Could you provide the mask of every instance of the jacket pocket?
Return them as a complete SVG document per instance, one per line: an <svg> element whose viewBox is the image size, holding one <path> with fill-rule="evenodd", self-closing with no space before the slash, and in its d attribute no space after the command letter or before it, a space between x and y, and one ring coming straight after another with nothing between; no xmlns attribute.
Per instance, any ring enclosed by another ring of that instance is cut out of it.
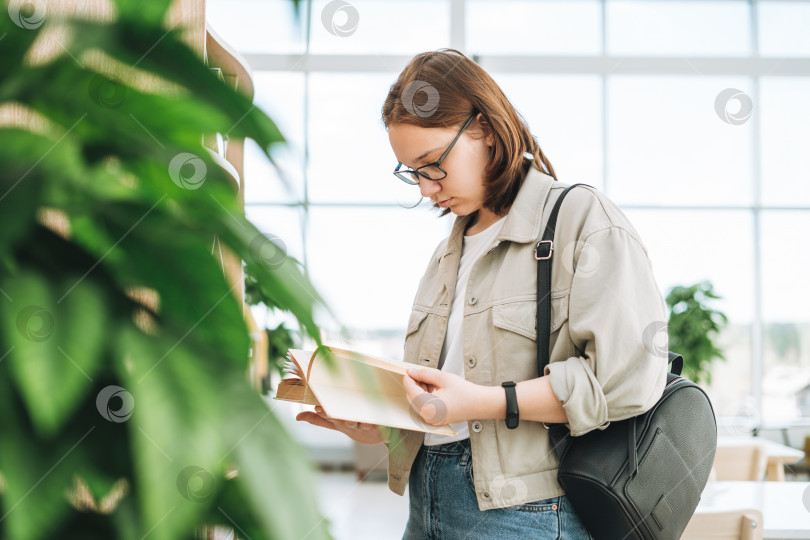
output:
<svg viewBox="0 0 810 540"><path fill-rule="evenodd" d="M563 324L569 317L569 304L570 292L567 291L566 293L555 298L553 296L551 303L551 319L550 332L553 333L560 329Z"/></svg>
<svg viewBox="0 0 810 540"><path fill-rule="evenodd" d="M425 334L425 330L428 326L427 322L428 312L414 309L409 319L404 342L404 362L409 363L419 363L419 354L420 344Z"/></svg>
<svg viewBox="0 0 810 540"><path fill-rule="evenodd" d="M417 310L413 310L408 322L406 333L406 339L418 330L420 326L428 315L426 311Z"/></svg>
<svg viewBox="0 0 810 540"><path fill-rule="evenodd" d="M493 323L496 327L516 333L532 340L536 339L535 319L536 315L536 301L529 301L511 302L493 305Z"/></svg>
<svg viewBox="0 0 810 540"><path fill-rule="evenodd" d="M536 300L497 304L493 306L493 323L496 327L513 332L535 341L537 336L536 329L536 316L537 304ZM551 299L551 317L550 332L553 333L559 329L568 318L569 313L568 306L568 293Z"/></svg>

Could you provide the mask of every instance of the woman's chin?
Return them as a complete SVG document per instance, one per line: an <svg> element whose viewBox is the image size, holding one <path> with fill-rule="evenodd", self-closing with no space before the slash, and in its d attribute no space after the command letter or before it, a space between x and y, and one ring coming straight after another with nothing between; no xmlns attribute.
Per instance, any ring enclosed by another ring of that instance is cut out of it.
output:
<svg viewBox="0 0 810 540"><path fill-rule="evenodd" d="M451 202L450 206L447 207L452 213L458 216L463 215L462 205L457 204L455 200Z"/></svg>

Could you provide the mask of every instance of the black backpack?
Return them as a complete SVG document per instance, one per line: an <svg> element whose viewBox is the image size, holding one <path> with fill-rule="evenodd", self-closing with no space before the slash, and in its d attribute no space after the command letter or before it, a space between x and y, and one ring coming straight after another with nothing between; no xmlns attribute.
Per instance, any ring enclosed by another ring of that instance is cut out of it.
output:
<svg viewBox="0 0 810 540"><path fill-rule="evenodd" d="M653 407L641 415L613 422L604 430L594 430L581 436L573 437L563 423L548 426L550 441L559 459L558 481L586 528L596 539L623 540L650 540L679 539L696 509L713 464L717 442L716 418L710 400L702 388L680 375L683 365L683 356L668 352L671 367L662 396ZM568 191L580 184L575 184L566 188L557 200L548 220L544 234L535 251L538 267L537 343L539 376L543 374L549 359L551 263L555 225L560 206Z"/></svg>

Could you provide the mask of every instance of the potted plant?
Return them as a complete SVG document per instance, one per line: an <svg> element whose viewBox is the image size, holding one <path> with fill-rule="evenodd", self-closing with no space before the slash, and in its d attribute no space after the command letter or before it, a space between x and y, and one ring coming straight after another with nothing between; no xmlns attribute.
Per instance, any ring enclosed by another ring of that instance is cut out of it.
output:
<svg viewBox="0 0 810 540"><path fill-rule="evenodd" d="M725 360L724 353L715 345L715 340L728 321L726 315L710 306L710 301L722 298L714 294L712 282L703 281L690 286L676 286L671 288L666 297L666 303L669 309L668 329L669 341L669 349L683 355L684 361L683 375L697 383L703 382L711 384L711 365L716 359Z"/></svg>
<svg viewBox="0 0 810 540"><path fill-rule="evenodd" d="M219 80L179 36L180 28L167 31L163 24L169 0L117 0L115 21L61 20L24 12L0 17L0 107L21 106L30 122L0 126L0 414L0 537L22 540L63 537L168 540L193 537L202 525L221 524L248 538L323 538L329 536L315 500L310 462L245 379L250 341L240 305L211 248L217 241L243 260L266 297L298 319L304 332L321 344L313 313L323 302L293 258L256 256L268 247L262 234L240 212L235 190L227 175L200 144L202 134L221 133L254 139L265 151L284 140L273 122L247 99ZM57 21L63 29L58 55L32 63L31 46ZM147 90L134 83L142 76L167 83L168 91ZM99 57L119 69L100 69Z"/></svg>

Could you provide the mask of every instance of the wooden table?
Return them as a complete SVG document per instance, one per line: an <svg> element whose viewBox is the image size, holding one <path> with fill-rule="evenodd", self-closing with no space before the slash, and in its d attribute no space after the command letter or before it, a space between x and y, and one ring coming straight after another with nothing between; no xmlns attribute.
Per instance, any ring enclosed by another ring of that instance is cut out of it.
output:
<svg viewBox="0 0 810 540"><path fill-rule="evenodd" d="M702 513L750 508L758 509L763 514L764 539L770 540L797 539L810 539L810 482L769 482L720 481L707 483L695 513Z"/></svg>
<svg viewBox="0 0 810 540"><path fill-rule="evenodd" d="M785 481L784 465L794 463L804 458L804 452L800 450L760 437L744 436L719 436L717 446L723 447L761 443L765 446L768 458L766 476L768 480L775 481Z"/></svg>

